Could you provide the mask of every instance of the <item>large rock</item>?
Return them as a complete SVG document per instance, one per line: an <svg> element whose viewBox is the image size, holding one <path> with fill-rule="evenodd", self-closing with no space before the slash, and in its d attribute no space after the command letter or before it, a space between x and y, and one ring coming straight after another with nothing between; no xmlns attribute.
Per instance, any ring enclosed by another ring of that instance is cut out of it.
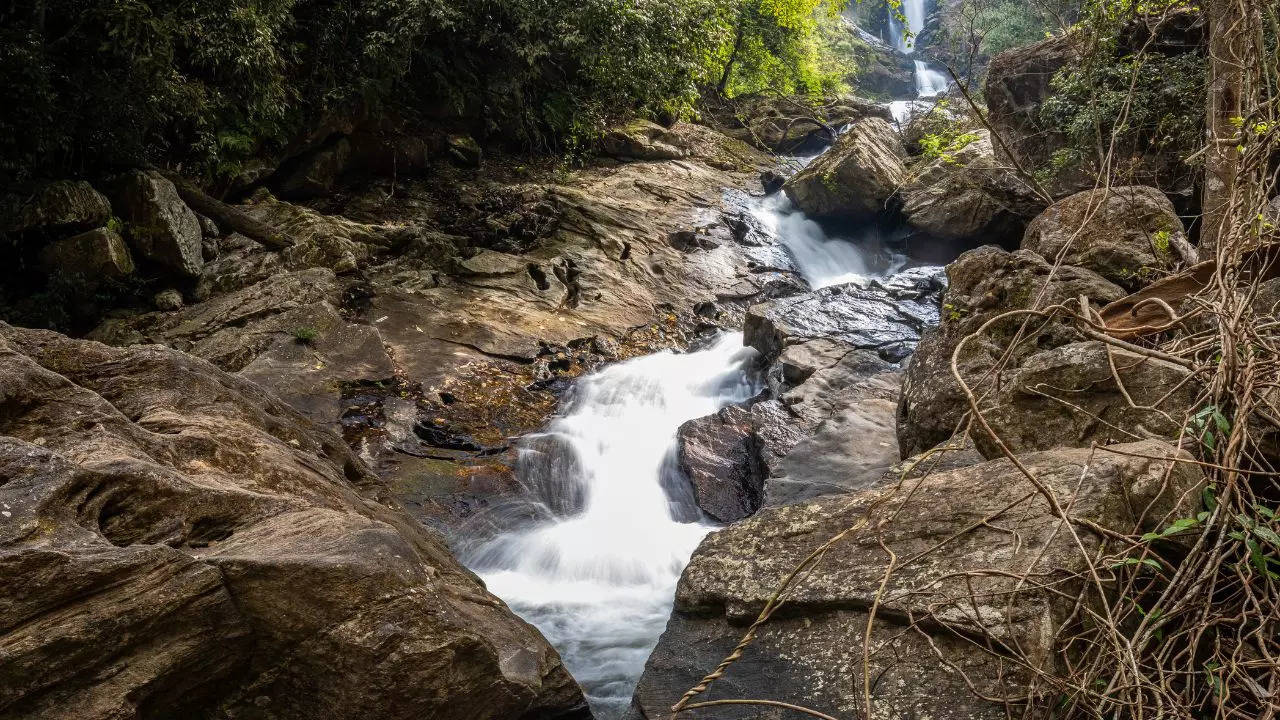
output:
<svg viewBox="0 0 1280 720"><path fill-rule="evenodd" d="M1030 45L1010 49L996 55L990 62L983 90L989 113L989 121L1009 149L1026 165L1039 168L1053 151L1062 146L1063 138L1060 129L1044 127L1040 117L1041 105L1053 93L1052 80L1059 70L1081 60L1083 33L1072 33L1046 39Z"/></svg>
<svg viewBox="0 0 1280 720"><path fill-rule="evenodd" d="M0 416L0 577L9 591L0 607L0 713L7 717L145 718L234 717L296 719L324 717L459 718L559 717L584 709L582 693L540 634L512 614L451 557L438 537L407 517L383 485L337 436L318 429L257 385L165 347L123 349L0 325L0 394L7 399Z"/></svg>
<svg viewBox="0 0 1280 720"><path fill-rule="evenodd" d="M310 198L326 194L332 191L347 168L352 156L352 146L350 141L345 138L340 138L329 145L312 151L292 161L284 172L278 185L281 196L292 198Z"/></svg>
<svg viewBox="0 0 1280 720"><path fill-rule="evenodd" d="M882 118L870 117L854 123L836 142L833 147L787 181L783 189L795 205L807 214L815 218L860 220L882 212L906 177L904 161L906 154L893 127Z"/></svg>
<svg viewBox="0 0 1280 720"><path fill-rule="evenodd" d="M732 522L751 515L760 507L763 484L752 431L750 410L736 406L729 406L712 415L688 421L678 429L678 463L692 485L697 506L718 522Z"/></svg>
<svg viewBox="0 0 1280 720"><path fill-rule="evenodd" d="M203 235L198 217L180 198L173 183L154 171L132 171L118 180L115 196L118 208L127 223L127 236L134 250L141 256L167 270L186 276L198 276L203 265L202 242Z"/></svg>
<svg viewBox="0 0 1280 720"><path fill-rule="evenodd" d="M111 206L107 199L86 181L58 181L41 185L31 192L7 196L0 201L0 233L20 233L35 230L46 232L60 232L85 230L106 224L111 215Z"/></svg>
<svg viewBox="0 0 1280 720"><path fill-rule="evenodd" d="M1149 438L1174 438L1180 433L1201 389L1186 368L1166 361L1107 346L1099 340L1075 343L1033 354L1002 383L999 389L984 406L984 416L1001 441L1015 453L1059 447L1082 447ZM991 459L1002 454L986 432L974 430L972 434L976 448Z"/></svg>
<svg viewBox="0 0 1280 720"><path fill-rule="evenodd" d="M1038 253L1051 261L1061 256L1063 263L1087 268L1129 290L1137 290L1173 267L1181 258L1179 247L1186 253L1190 248L1180 218L1168 198L1159 189L1143 186L1105 188L1077 193L1055 203L1034 219L1027 228L1021 247Z"/></svg>
<svg viewBox="0 0 1280 720"><path fill-rule="evenodd" d="M762 626L749 648L700 699L761 698L793 703L838 717L863 717L863 678L870 673L872 718L1005 719L1007 706L978 697L1018 697L1028 678L998 648L1015 646L1032 666L1050 671L1065 670L1056 632L1076 612L1076 594L1083 591L1087 603L1100 600L1081 578L1107 539L1081 523L1068 533L1036 486L1006 459L908 480L902 488L877 488L759 512L753 517L707 536L680 578L673 615L642 676L633 701L633 717L667 717L670 706L729 654L783 579L824 543L868 517L871 523L835 544L810 574L802 574L781 612ZM1163 443L1147 441L1117 448L1140 457L1083 449L1057 450L1022 456L1023 465L1077 517L1093 521L1093 527L1125 534L1164 528L1169 519L1187 514L1202 478L1193 464L1165 458L1191 459ZM756 707L716 707L716 719L765 718ZM879 602L867 639L868 608ZM895 554L894 570L886 575L887 551ZM870 642L867 668L863 664L864 643Z"/></svg>
<svg viewBox="0 0 1280 720"><path fill-rule="evenodd" d="M100 279L119 280L135 272L134 263L124 240L114 231L106 227L95 229L53 242L42 250L40 256L41 264L47 272L78 277L91 285L96 285Z"/></svg>
<svg viewBox="0 0 1280 720"><path fill-rule="evenodd" d="M1072 266L1053 267L1040 255L1023 249L1010 253L990 245L966 252L945 269L950 283L943 299L940 325L924 334L908 366L898 409L898 439L903 458L922 452L949 439L970 405L951 373L952 354L962 339L1002 312L1076 301L1082 294L1098 307L1125 296L1125 290L1089 270ZM1014 317L999 322L984 335L969 342L958 362L958 369L970 383L982 378L990 379L989 373L1026 317ZM1077 341L1081 336L1060 322L1031 323L1028 337L1013 349L1006 360L1009 370L1031 353Z"/></svg>
<svg viewBox="0 0 1280 720"><path fill-rule="evenodd" d="M980 130L973 132L974 138L956 151L931 160L913 169L908 182L902 187L903 211L909 225L935 238L954 241L979 240L986 244L1016 247L1029 220L1044 208L1044 201L1039 200L1027 183L1014 172L996 160L989 132Z"/></svg>
<svg viewBox="0 0 1280 720"><path fill-rule="evenodd" d="M888 360L899 361L909 354L924 331L938 322L938 298L944 286L939 268L914 268L884 279L875 279L824 288L805 294L768 301L751 307L747 314L744 329L744 342L758 350L771 362L788 346L821 338L835 340L855 348L875 350Z"/></svg>
<svg viewBox="0 0 1280 720"><path fill-rule="evenodd" d="M625 126L610 131L600 140L600 149L602 153L619 159L636 160L662 160L679 159L688 156L689 150L684 146L681 136L651 121L637 120Z"/></svg>

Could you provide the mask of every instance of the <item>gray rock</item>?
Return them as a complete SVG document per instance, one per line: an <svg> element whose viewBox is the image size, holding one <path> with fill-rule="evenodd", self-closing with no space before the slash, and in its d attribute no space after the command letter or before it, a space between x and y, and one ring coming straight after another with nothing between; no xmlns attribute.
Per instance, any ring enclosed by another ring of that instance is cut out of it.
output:
<svg viewBox="0 0 1280 720"><path fill-rule="evenodd" d="M1105 188L1077 193L1055 203L1034 219L1027 228L1020 247L1036 252L1051 261L1060 256L1065 264L1087 268L1131 291L1140 289L1180 263L1178 248L1190 249L1181 221L1169 199L1158 188L1139 186Z"/></svg>
<svg viewBox="0 0 1280 720"><path fill-rule="evenodd" d="M474 138L469 135L450 135L446 140L446 151L454 163L463 167L478 168L481 164L483 157L483 150Z"/></svg>
<svg viewBox="0 0 1280 720"><path fill-rule="evenodd" d="M139 255L166 269L182 275L198 276L203 265L202 244L203 233L197 216L180 198L172 182L154 171L132 171L118 180L115 197L117 206L127 224L127 236L131 246Z"/></svg>
<svg viewBox="0 0 1280 720"><path fill-rule="evenodd" d="M1040 255L1024 249L1010 253L990 245L967 252L945 268L950 283L942 301L941 324L925 333L909 363L898 408L898 439L903 458L922 452L949 439L970 405L951 373L951 358L959 342L996 316L1010 310L1029 308L1039 300L1041 306L1076 301L1082 294L1098 307L1127 295L1123 289L1091 271L1073 266L1061 266L1056 272ZM968 342L957 364L961 374L971 382L983 378L994 381L988 374L1025 318L1015 317L996 323L985 335ZM1006 368L1012 370L1029 354L1080 340L1080 336L1066 325L1058 322L1032 324L1027 339L1012 350Z"/></svg>
<svg viewBox="0 0 1280 720"><path fill-rule="evenodd" d="M111 216L111 206L108 199L84 181L57 181L41 185L31 192L4 197L0 202L0 232L19 233L35 230L50 232L62 232L84 230L105 225Z"/></svg>
<svg viewBox="0 0 1280 720"><path fill-rule="evenodd" d="M678 430L678 463L692 485L697 506L710 517L719 522L732 522L751 515L760 507L763 481L757 458L750 411L737 406L729 406L712 415L685 422Z"/></svg>
<svg viewBox="0 0 1280 720"><path fill-rule="evenodd" d="M797 207L814 218L859 220L880 213L906 178L904 161L906 154L893 127L883 119L871 117L858 121L837 139L833 147L787 181L783 190Z"/></svg>
<svg viewBox="0 0 1280 720"><path fill-rule="evenodd" d="M70 276L76 276L89 285L97 285L101 279L118 280L134 273L134 263L123 238L109 228L99 228L53 242L44 248L40 254L41 264L46 272L55 272Z"/></svg>
<svg viewBox="0 0 1280 720"><path fill-rule="evenodd" d="M153 297L153 304L158 310L167 312L179 310L184 306L183 296L178 290L170 288L157 292Z"/></svg>
<svg viewBox="0 0 1280 720"><path fill-rule="evenodd" d="M310 198L324 195L332 191L347 168L351 157L351 143L344 137L325 147L314 150L293 161L292 168L279 183L279 190L281 195L288 198Z"/></svg>
<svg viewBox="0 0 1280 720"><path fill-rule="evenodd" d="M760 351L770 363L788 346L817 339L835 340L855 348L874 349L888 360L899 361L909 354L923 332L938 323L938 300L943 286L941 268L911 270L882 280L876 279L825 288L801 295L773 300L749 308L744 327L744 342Z"/></svg>
<svg viewBox="0 0 1280 720"><path fill-rule="evenodd" d="M671 704L727 656L786 575L823 543L867 517L870 526L850 533L795 587L782 612L760 627L754 642L700 700L749 697L790 702L838 717L863 717L863 643L870 642L871 718L1005 719L1006 706L980 699L967 684L988 697L1018 696L1029 679L987 646L1014 645L1033 663L1056 669L1062 651L1052 643L1058 627L1071 616L1077 591L1085 591L1079 575L1105 538L1081 525L1075 529L1085 547L1082 553L1036 488L1009 461L1001 460L929 475L894 492L896 483L764 511L705 538L682 575L671 619L640 680L633 703L632 717L666 717ZM1188 513L1203 478L1193 465L1163 458L1190 458L1157 441L1147 441L1118 448L1150 459L1081 449L1057 450L1023 456L1024 465L1061 498L1071 498L1072 514L1116 533L1131 534L1164 527L1168 520ZM756 707L717 707L715 717L733 720L763 717ZM869 606L880 600L869 638L865 637ZM884 582L888 548L899 563ZM1018 584L1027 572L1040 582Z"/></svg>
<svg viewBox="0 0 1280 720"><path fill-rule="evenodd" d="M1188 412L1192 412L1201 388L1181 366L1116 348L1109 349L1100 341L1076 342L1029 356L984 405L984 417L1001 440L1015 453L1059 447L1084 447L1151 438L1175 438L1183 428ZM989 459L1002 456L1001 451L984 431L976 430L971 433L978 450Z"/></svg>

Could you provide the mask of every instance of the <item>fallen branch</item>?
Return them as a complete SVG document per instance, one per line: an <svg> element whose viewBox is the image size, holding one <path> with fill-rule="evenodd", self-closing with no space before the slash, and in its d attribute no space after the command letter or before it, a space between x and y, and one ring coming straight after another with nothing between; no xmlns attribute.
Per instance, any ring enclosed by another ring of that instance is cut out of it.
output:
<svg viewBox="0 0 1280 720"><path fill-rule="evenodd" d="M209 218L219 225L239 233L273 250L283 250L296 244L293 238L273 227L254 218L242 210L216 199L200 190L175 173L160 171L163 176L173 182L181 199L194 211Z"/></svg>

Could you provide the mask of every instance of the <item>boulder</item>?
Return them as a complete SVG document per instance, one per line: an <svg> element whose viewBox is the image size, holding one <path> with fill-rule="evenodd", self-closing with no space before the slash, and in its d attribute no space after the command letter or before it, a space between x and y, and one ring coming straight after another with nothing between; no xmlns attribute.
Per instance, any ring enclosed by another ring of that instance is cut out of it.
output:
<svg viewBox="0 0 1280 720"><path fill-rule="evenodd" d="M440 538L409 518L383 485L336 435L320 430L260 387L179 352L155 346L121 349L0 324L0 394L10 399L0 416L0 579L13 590L0 608L0 655L6 659L0 682L0 714L10 717L145 718L196 717L276 717L485 718L586 716L582 694L542 635L514 615L451 557Z"/></svg>
<svg viewBox="0 0 1280 720"><path fill-rule="evenodd" d="M1187 414L1194 412L1200 387L1185 367L1113 347L1096 340L1068 344L1031 355L1003 381L997 391L983 405L984 416L992 429L1014 453L1062 447L1084 447L1151 438L1175 438L1185 426ZM988 434L975 428L971 435L978 450L989 459L1003 455Z"/></svg>
<svg viewBox="0 0 1280 720"><path fill-rule="evenodd" d="M1016 248L1029 220L1044 208L1044 204L1017 174L996 161L989 132L985 129L972 132L973 139L958 149L913 168L909 180L902 188L903 212L909 225L931 237L954 241L980 240L984 243Z"/></svg>
<svg viewBox="0 0 1280 720"><path fill-rule="evenodd" d="M85 230L105 225L111 216L111 206L107 198L85 181L56 181L39 186L32 192L7 196L0 201L0 233L21 233L34 230L38 231L63 233Z"/></svg>
<svg viewBox="0 0 1280 720"><path fill-rule="evenodd" d="M611 130L600 140L600 153L619 159L648 161L679 159L688 156L689 151L680 135L658 124L644 120L636 120L622 127Z"/></svg>
<svg viewBox="0 0 1280 720"><path fill-rule="evenodd" d="M146 259L167 270L186 276L198 276L203 265L202 244L203 233L198 217L180 198L173 183L155 171L134 171L124 175L117 183L115 198L117 207L127 223L127 236L133 250Z"/></svg>
<svg viewBox="0 0 1280 720"><path fill-rule="evenodd" d="M340 138L327 146L309 152L291 162L278 184L279 193L283 197L294 199L304 199L324 195L332 191L348 166L352 153L350 141L345 138Z"/></svg>
<svg viewBox="0 0 1280 720"><path fill-rule="evenodd" d="M447 153L454 163L462 167L477 168L481 165L483 154L482 149L474 138L469 135L451 135L446 138L445 147Z"/></svg>
<svg viewBox="0 0 1280 720"><path fill-rule="evenodd" d="M697 506L711 518L719 522L732 522L751 515L760 507L763 481L756 458L750 411L738 406L728 406L712 415L688 421L678 429L678 464L692 485Z"/></svg>
<svg viewBox="0 0 1280 720"><path fill-rule="evenodd" d="M1127 295L1123 289L1088 269L1069 266L1054 268L1040 255L1027 250L1008 252L992 246L985 246L965 253L946 268L948 287L943 299L940 324L923 335L908 366L898 407L897 436L903 458L921 452L950 439L970 405L951 373L952 354L961 341L997 315L1010 310L1029 308L1039 300L1039 306L1076 301L1082 294L1098 307ZM1016 316L996 324L985 335L969 342L958 362L959 371L971 382L986 377L1025 318ZM1056 322L1032 324L1027 340L1015 347L1006 361L1010 370L1029 354L1082 339L1067 325Z"/></svg>
<svg viewBox="0 0 1280 720"><path fill-rule="evenodd" d="M184 305L184 299L180 291L172 288L168 288L158 292L153 295L152 302L155 308L163 312L170 312L180 310Z"/></svg>
<svg viewBox="0 0 1280 720"><path fill-rule="evenodd" d="M633 700L632 717L667 717L670 706L727 656L786 576L821 545L852 528L808 574L802 574L782 610L760 628L746 652L699 699L760 698L792 703L837 717L864 717L863 677L870 676L871 718L1003 719L1006 705L981 698L1018 697L1029 677L1000 648L1016 647L1031 666L1055 672L1064 668L1063 649L1055 640L1058 630L1075 615L1077 592L1093 603L1101 600L1083 577L1096 552L1124 552L1100 532L1135 533L1160 529L1190 511L1203 478L1188 456L1158 441L1145 441L1116 448L1140 457L1083 449L1060 449L1021 456L1025 467L1077 517L1092 521L1067 533L1040 491L1007 459L921 476L916 472L899 488L896 474L887 485L783 507L763 509L753 517L706 536L679 581L673 614L641 677ZM717 707L715 717L731 720L763 717L757 707ZM885 572L893 552L894 570ZM867 613L877 603L874 621Z"/></svg>
<svg viewBox="0 0 1280 720"><path fill-rule="evenodd" d="M1056 202L1033 220L1026 230L1021 247L1035 252L1051 261L1061 256L1063 263L1087 268L1131 291L1140 289L1180 262L1185 254L1192 252L1180 219L1169 199L1157 188L1141 186L1125 186L1080 192Z"/></svg>
<svg viewBox="0 0 1280 720"><path fill-rule="evenodd" d="M758 349L771 363L787 346L822 338L838 341L854 348L875 350L888 360L896 362L908 355L924 331L938 322L938 299L944 286L940 268L915 268L884 279L875 279L824 288L804 294L772 300L753 306L748 310L744 327L744 343Z"/></svg>
<svg viewBox="0 0 1280 720"><path fill-rule="evenodd" d="M102 227L55 241L44 248L40 254L41 265L47 272L79 277L82 281L91 285L97 285L100 279L119 280L134 273L134 263L124 240L113 230Z"/></svg>
<svg viewBox="0 0 1280 720"><path fill-rule="evenodd" d="M813 218L860 220L881 213L906 177L904 161L906 154L893 127L880 117L870 117L856 122L838 138L833 147L787 181L783 190L797 207Z"/></svg>
<svg viewBox="0 0 1280 720"><path fill-rule="evenodd" d="M1083 33L1069 33L998 53L990 62L983 90L987 105L990 124L1009 148L1025 166L1040 167L1053 151L1062 146L1063 139L1059 129L1042 127L1040 110L1043 103L1053 92L1052 81L1057 72L1068 65L1078 63L1082 54Z"/></svg>

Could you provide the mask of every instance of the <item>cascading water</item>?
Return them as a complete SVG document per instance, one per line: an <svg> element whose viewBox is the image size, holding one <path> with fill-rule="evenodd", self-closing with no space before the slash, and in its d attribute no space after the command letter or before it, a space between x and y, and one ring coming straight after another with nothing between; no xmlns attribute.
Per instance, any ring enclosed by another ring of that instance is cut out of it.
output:
<svg viewBox="0 0 1280 720"><path fill-rule="evenodd" d="M934 98L947 91L949 84L947 77L942 73L933 69L925 62L916 59L914 63L914 73L916 90L918 98Z"/></svg>
<svg viewBox="0 0 1280 720"><path fill-rule="evenodd" d="M907 37L901 23L895 13L891 14L890 21L890 28L894 47L905 54L909 54L914 51L915 40L919 33L923 30L925 22L925 0L903 0L901 7L902 15L906 17L907 25L905 30L909 30L911 37Z"/></svg>
<svg viewBox="0 0 1280 720"><path fill-rule="evenodd" d="M712 527L701 521L686 484L682 498L674 458L678 425L754 395L760 388L748 372L756 352L743 346L741 333L724 333L704 350L682 354L665 351L617 364L579 380L565 413L551 422L546 431L522 439L518 472L522 481L538 498L540 519L527 527L501 535L464 554L467 563L520 615L539 628L561 654L570 672L583 685L597 718L617 717L626 709L645 662L665 626L672 606L675 585L694 548Z"/></svg>
<svg viewBox="0 0 1280 720"><path fill-rule="evenodd" d="M843 238L829 236L819 224L797 209L783 193L775 193L753 207L752 213L765 229L776 237L788 249L801 275L814 289L855 281L868 276L895 272L905 261L904 257L881 250L882 240L874 226L865 226L860 231L862 236L859 243Z"/></svg>

